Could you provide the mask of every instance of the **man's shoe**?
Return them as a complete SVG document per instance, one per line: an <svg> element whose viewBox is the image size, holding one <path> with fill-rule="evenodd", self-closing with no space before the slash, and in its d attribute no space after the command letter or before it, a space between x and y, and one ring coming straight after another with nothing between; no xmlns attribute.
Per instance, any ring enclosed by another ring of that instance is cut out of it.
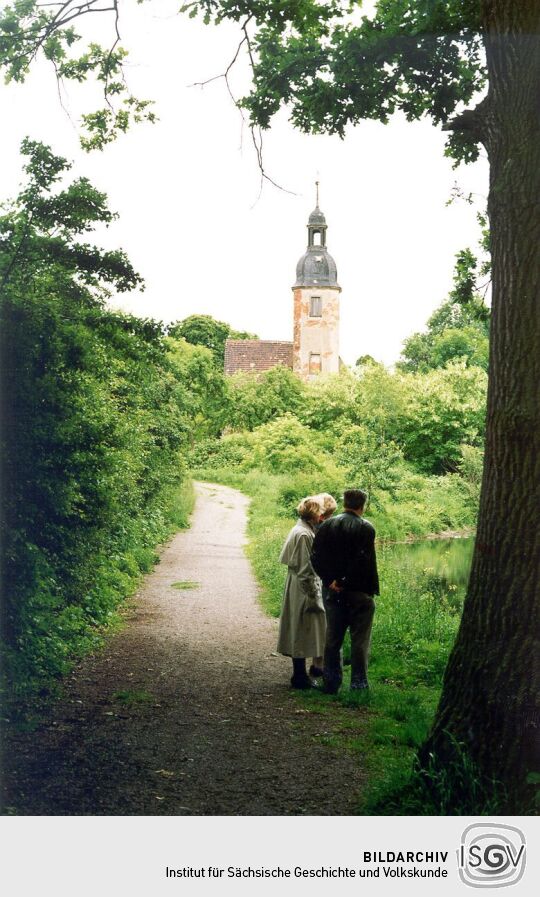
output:
<svg viewBox="0 0 540 897"><path fill-rule="evenodd" d="M309 675L314 678L321 678L323 675L323 670L322 668L311 665L310 669L309 670Z"/></svg>
<svg viewBox="0 0 540 897"><path fill-rule="evenodd" d="M366 678L361 680L351 681L350 688L351 691L355 691L364 690L369 688L369 684Z"/></svg>

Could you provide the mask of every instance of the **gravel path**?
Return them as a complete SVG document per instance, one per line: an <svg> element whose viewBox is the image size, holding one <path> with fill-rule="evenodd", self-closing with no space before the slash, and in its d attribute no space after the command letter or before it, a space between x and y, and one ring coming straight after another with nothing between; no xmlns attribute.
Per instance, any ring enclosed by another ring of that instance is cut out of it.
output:
<svg viewBox="0 0 540 897"><path fill-rule="evenodd" d="M350 736L363 727L363 712L338 705L328 713L307 705L289 690L289 660L274 655L277 623L264 615L257 604L257 586L244 552L247 499L237 491L220 486L197 484L197 502L190 530L178 534L162 553L160 564L145 579L122 630L108 639L104 650L82 661L68 680L65 694L33 733L14 733L7 738L5 764L6 812L22 815L353 815L364 778L359 759L346 750L322 744L321 739L345 729ZM192 589L173 585L187 583L197 584Z"/></svg>

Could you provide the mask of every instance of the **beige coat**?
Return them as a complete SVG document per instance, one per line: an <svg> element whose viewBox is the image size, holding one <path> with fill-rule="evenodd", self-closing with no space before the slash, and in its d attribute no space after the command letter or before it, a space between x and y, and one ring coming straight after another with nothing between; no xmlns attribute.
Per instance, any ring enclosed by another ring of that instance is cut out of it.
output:
<svg viewBox="0 0 540 897"><path fill-rule="evenodd" d="M323 655L326 629L326 622L321 593L321 584L311 565L310 555L315 532L307 522L299 520L290 532L283 547L280 557L280 562L288 566L288 570L280 619L277 651L289 657L318 657ZM307 611L307 607L316 607L317 611Z"/></svg>

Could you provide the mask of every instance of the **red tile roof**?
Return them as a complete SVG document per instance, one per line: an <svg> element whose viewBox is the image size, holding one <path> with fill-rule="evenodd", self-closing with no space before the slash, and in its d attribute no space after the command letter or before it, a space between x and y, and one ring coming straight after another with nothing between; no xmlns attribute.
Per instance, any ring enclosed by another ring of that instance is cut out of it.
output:
<svg viewBox="0 0 540 897"><path fill-rule="evenodd" d="M225 344L225 360L224 369L226 374L232 374L238 371L259 372L268 370L280 364L292 369L293 365L293 342L280 341L246 340L228 339Z"/></svg>

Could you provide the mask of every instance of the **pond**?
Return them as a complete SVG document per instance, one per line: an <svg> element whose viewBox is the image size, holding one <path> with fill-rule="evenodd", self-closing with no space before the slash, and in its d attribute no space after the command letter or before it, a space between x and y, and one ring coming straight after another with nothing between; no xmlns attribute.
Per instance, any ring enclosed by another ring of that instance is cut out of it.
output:
<svg viewBox="0 0 540 897"><path fill-rule="evenodd" d="M389 566L398 568L404 572L423 571L429 571L443 583L447 586L456 586L460 591L466 587L471 565L474 537L462 538L434 539L408 543L401 543L383 546L378 549L378 553L384 566Z"/></svg>

